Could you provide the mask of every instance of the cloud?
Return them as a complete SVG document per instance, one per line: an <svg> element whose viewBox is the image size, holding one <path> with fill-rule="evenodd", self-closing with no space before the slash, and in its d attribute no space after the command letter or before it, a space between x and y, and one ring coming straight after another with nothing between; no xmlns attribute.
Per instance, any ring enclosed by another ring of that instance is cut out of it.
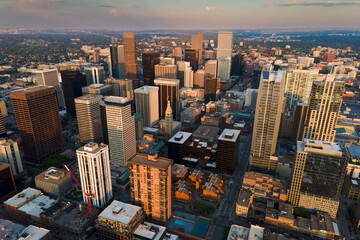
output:
<svg viewBox="0 0 360 240"><path fill-rule="evenodd" d="M279 6L283 7L300 6L322 6L326 7L341 6L353 6L357 5L360 6L360 1L288 1L284 2L278 1L274 1L265 3L266 5Z"/></svg>
<svg viewBox="0 0 360 240"><path fill-rule="evenodd" d="M114 6L108 5L98 5L98 7L105 8L112 8Z"/></svg>
<svg viewBox="0 0 360 240"><path fill-rule="evenodd" d="M39 4L48 3L61 3L66 1L62 0L18 0L18 2L23 3Z"/></svg>
<svg viewBox="0 0 360 240"><path fill-rule="evenodd" d="M216 10L216 8L212 6L206 6L205 9L205 11L212 11Z"/></svg>
<svg viewBox="0 0 360 240"><path fill-rule="evenodd" d="M109 10L108 13L109 15L114 16L119 16L123 14L123 12L117 9L113 8Z"/></svg>

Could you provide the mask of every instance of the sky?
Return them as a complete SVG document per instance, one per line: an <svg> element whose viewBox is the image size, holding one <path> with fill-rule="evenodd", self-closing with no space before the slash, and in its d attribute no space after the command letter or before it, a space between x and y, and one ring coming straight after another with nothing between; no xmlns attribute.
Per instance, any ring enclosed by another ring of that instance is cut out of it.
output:
<svg viewBox="0 0 360 240"><path fill-rule="evenodd" d="M358 28L360 20L360 0L277 0L0 0L0 28L13 28L17 27L28 28L63 28L86 29L133 30L182 29L186 30L197 29L251 29L274 28Z"/></svg>

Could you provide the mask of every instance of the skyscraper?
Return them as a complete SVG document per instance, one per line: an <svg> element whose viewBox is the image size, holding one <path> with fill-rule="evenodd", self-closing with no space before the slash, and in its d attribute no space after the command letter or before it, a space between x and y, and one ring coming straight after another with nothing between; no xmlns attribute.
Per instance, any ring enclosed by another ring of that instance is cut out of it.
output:
<svg viewBox="0 0 360 240"><path fill-rule="evenodd" d="M240 131L238 130L228 129L224 129L224 130L218 139L218 146L216 154L216 167L221 170L224 171L228 172L233 170L235 166L236 161L238 158L239 151L240 137Z"/></svg>
<svg viewBox="0 0 360 240"><path fill-rule="evenodd" d="M95 84L99 84L104 82L105 76L104 67L102 66L92 66L88 67L85 67L84 70L86 78L87 84L88 85Z"/></svg>
<svg viewBox="0 0 360 240"><path fill-rule="evenodd" d="M50 155L59 152L63 150L64 144L59 113L56 99L56 95L54 87L46 86L38 86L17 90L10 92L11 99L18 128L22 142L26 161L34 162L39 164L44 159Z"/></svg>
<svg viewBox="0 0 360 240"><path fill-rule="evenodd" d="M133 85L132 80L128 79L121 79L109 78L105 80L105 83L111 85L112 87L112 91L113 91L112 95L115 96L121 97L125 97L129 99L133 99Z"/></svg>
<svg viewBox="0 0 360 240"><path fill-rule="evenodd" d="M111 75L113 78L124 79L125 77L125 69L124 50L124 46L122 45L110 45L110 49L111 71Z"/></svg>
<svg viewBox="0 0 360 240"><path fill-rule="evenodd" d="M191 47L198 50L198 64L201 64L201 62L203 54L203 34L204 33L200 32L195 33L197 34L196 36L192 36L191 41Z"/></svg>
<svg viewBox="0 0 360 240"><path fill-rule="evenodd" d="M218 58L218 67L217 76L222 80L226 80L230 79L230 74L231 58L229 57L222 57Z"/></svg>
<svg viewBox="0 0 360 240"><path fill-rule="evenodd" d="M66 109L68 114L74 118L76 118L76 112L74 99L78 97L82 96L82 87L86 86L86 80L85 76L78 71L64 70L66 71L61 71L62 82L64 94Z"/></svg>
<svg viewBox="0 0 360 240"><path fill-rule="evenodd" d="M219 32L218 33L217 52L217 59L221 58L222 57L230 57L230 60L232 55L233 41L233 33L231 32L221 31Z"/></svg>
<svg viewBox="0 0 360 240"><path fill-rule="evenodd" d="M253 134L251 147L250 164L251 168L255 170L269 172L273 172L276 170L277 162L276 151L277 141L283 104L285 84L285 71L274 71L262 70L260 85L257 100Z"/></svg>
<svg viewBox="0 0 360 240"><path fill-rule="evenodd" d="M2 202L6 200L13 195L16 191L16 187L10 164L2 163L0 163L0 186L1 184L0 193L0 202Z"/></svg>
<svg viewBox="0 0 360 240"><path fill-rule="evenodd" d="M199 53L198 49L190 48L192 49L185 49L185 61L190 62L190 65L194 71L195 73L198 69L199 57Z"/></svg>
<svg viewBox="0 0 360 240"><path fill-rule="evenodd" d="M216 100L217 82L217 78L213 77L212 77L208 75L208 76L205 77L205 101L206 103L210 101L214 101Z"/></svg>
<svg viewBox="0 0 360 240"><path fill-rule="evenodd" d="M199 88L204 88L205 86L205 71L204 69L201 69L197 70L194 74L194 87Z"/></svg>
<svg viewBox="0 0 360 240"><path fill-rule="evenodd" d="M344 82L335 81L335 75L328 75L325 80L318 81L314 81L313 84L310 96L305 124L304 133L304 139L310 139L322 141L333 142L335 139L336 132L335 127L340 109L342 101L342 95L344 91Z"/></svg>
<svg viewBox="0 0 360 240"><path fill-rule="evenodd" d="M145 126L150 126L159 119L159 103L158 105L159 97L159 87L151 86L144 86L134 90L135 95L136 113L141 115L143 117L144 125Z"/></svg>
<svg viewBox="0 0 360 240"><path fill-rule="evenodd" d="M217 60L210 60L205 63L205 75L210 74L208 75L212 75L211 76L216 78L217 76Z"/></svg>
<svg viewBox="0 0 360 240"><path fill-rule="evenodd" d="M147 50L149 51L145 51L142 53L143 73L144 81L145 85L152 86L154 85L155 73L155 65L159 64L160 62L160 56L159 52L155 51L151 51Z"/></svg>
<svg viewBox="0 0 360 240"><path fill-rule="evenodd" d="M13 175L17 175L23 171L23 167L19 149L17 143L10 139L6 139L2 138L4 139L0 139L0 162L11 164L12 171Z"/></svg>
<svg viewBox="0 0 360 240"><path fill-rule="evenodd" d="M172 126L173 120L173 115L171 107L170 101L168 101L167 106L165 113L165 136L166 140L169 140L172 136L173 124Z"/></svg>
<svg viewBox="0 0 360 240"><path fill-rule="evenodd" d="M180 87L183 87L184 85L185 72L188 67L190 67L190 62L180 61L178 61L177 64L177 79L181 80L180 81Z"/></svg>
<svg viewBox="0 0 360 240"><path fill-rule="evenodd" d="M126 166L128 160L136 154L136 145L135 126L135 122L134 115L132 112L132 103L133 101L126 98L120 97L109 96L104 98L105 111L105 115L107 130L108 139L110 151L111 163L111 167Z"/></svg>
<svg viewBox="0 0 360 240"><path fill-rule="evenodd" d="M135 37L135 33L123 33L124 54L126 78L131 79L137 81L138 79L139 71L137 59L137 54Z"/></svg>
<svg viewBox="0 0 360 240"><path fill-rule="evenodd" d="M155 79L158 78L176 79L177 79L177 67L176 65L161 63L156 65L155 66Z"/></svg>
<svg viewBox="0 0 360 240"><path fill-rule="evenodd" d="M189 88L193 88L194 77L194 73L191 67L189 66L185 68L184 75L184 87Z"/></svg>
<svg viewBox="0 0 360 240"><path fill-rule="evenodd" d="M76 152L78 160L79 171L81 183L83 194L83 198L84 202L87 202L87 198L86 195L90 193L93 194L92 201L92 205L93 205L99 208L103 207L107 203L111 200L113 196L112 187L110 167L109 152L108 146L105 144L99 144L91 142L84 146L79 148Z"/></svg>
<svg viewBox="0 0 360 240"><path fill-rule="evenodd" d="M145 214L149 217L159 221L165 222L170 218L171 214L172 198L171 183L172 161L171 159L163 158L153 155L136 154L129 162L130 182L130 187L132 200L143 207Z"/></svg>
<svg viewBox="0 0 360 240"><path fill-rule="evenodd" d="M100 101L102 101L102 95L96 95L88 94L75 99L75 103L77 118L79 133L80 138L80 142L101 142L103 134L102 133L102 127L100 111Z"/></svg>
<svg viewBox="0 0 360 240"><path fill-rule="evenodd" d="M174 118L176 119L180 118L180 114L179 97L180 93L179 84L179 80L177 79L168 79L160 78L154 80L154 84L159 87L159 107L160 117L165 117L165 113L167 106L167 101L171 101L171 107L174 113Z"/></svg>
<svg viewBox="0 0 360 240"><path fill-rule="evenodd" d="M297 153L295 163L293 168L291 186L288 196L288 200L291 204L311 209L316 209L328 212L332 218L336 218L342 186L346 171L347 162L338 143L332 143L305 139L302 141L297 141Z"/></svg>

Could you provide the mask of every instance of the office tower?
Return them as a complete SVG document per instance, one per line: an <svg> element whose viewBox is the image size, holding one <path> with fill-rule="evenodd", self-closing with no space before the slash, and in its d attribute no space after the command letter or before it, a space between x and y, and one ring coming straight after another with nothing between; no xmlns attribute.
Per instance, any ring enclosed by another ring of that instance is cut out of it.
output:
<svg viewBox="0 0 360 240"><path fill-rule="evenodd" d="M334 60L336 56L337 55L333 52L326 52L323 56L323 61L326 62L334 62Z"/></svg>
<svg viewBox="0 0 360 240"><path fill-rule="evenodd" d="M232 56L231 61L231 76L241 76L242 72L243 56L241 53L236 53L236 54Z"/></svg>
<svg viewBox="0 0 360 240"><path fill-rule="evenodd" d="M145 85L152 86L154 85L155 73L155 65L159 64L160 62L160 55L158 51L146 51L142 53L142 57L143 73L144 81Z"/></svg>
<svg viewBox="0 0 360 240"><path fill-rule="evenodd" d="M204 88L205 86L205 71L204 69L201 69L197 70L194 74L194 87L199 88Z"/></svg>
<svg viewBox="0 0 360 240"><path fill-rule="evenodd" d="M182 49L181 47L177 47L173 49L172 52L172 57L173 57L180 61L182 60Z"/></svg>
<svg viewBox="0 0 360 240"><path fill-rule="evenodd" d="M189 88L193 88L194 77L194 73L191 67L186 67L184 74L184 87Z"/></svg>
<svg viewBox="0 0 360 240"><path fill-rule="evenodd" d="M335 81L335 75L328 75L325 80L318 81L314 81L313 84L310 96L305 124L304 133L304 139L310 139L322 141L332 142L335 140L335 136L336 132L335 127L342 102L342 95L344 91L344 82Z"/></svg>
<svg viewBox="0 0 360 240"><path fill-rule="evenodd" d="M7 137L7 133L3 117L1 114L1 110L0 112L0 138L3 137Z"/></svg>
<svg viewBox="0 0 360 240"><path fill-rule="evenodd" d="M177 79L181 80L180 81L180 87L183 87L184 85L185 72L188 67L190 67L190 62L180 61L178 61L177 64Z"/></svg>
<svg viewBox="0 0 360 240"><path fill-rule="evenodd" d="M87 142L101 142L103 134L102 133L102 126L100 110L100 103L102 100L102 95L96 95L88 94L75 99L75 103L77 118L79 132L80 142L84 143Z"/></svg>
<svg viewBox="0 0 360 240"><path fill-rule="evenodd" d="M245 92L245 102L244 106L249 107L255 109L256 107L256 103L258 95L258 89L246 89Z"/></svg>
<svg viewBox="0 0 360 240"><path fill-rule="evenodd" d="M73 181L71 177L69 172L64 169L60 169L53 167L51 167L39 174L35 176L35 186L42 191L52 195L61 197L68 193L69 191L73 190Z"/></svg>
<svg viewBox="0 0 360 240"><path fill-rule="evenodd" d="M19 149L17 143L10 139L6 139L2 138L1 140L0 138L0 162L11 164L12 171L13 175L17 175L23 171L23 167Z"/></svg>
<svg viewBox="0 0 360 240"><path fill-rule="evenodd" d="M308 104L309 99L314 79L315 81L319 74L319 70L303 70L295 69L287 72L286 77L286 88L285 86L286 102L285 109L289 111L293 111L297 103L301 103Z"/></svg>
<svg viewBox="0 0 360 240"><path fill-rule="evenodd" d="M313 140L305 139L302 141L297 141L297 151L295 163L293 168L291 186L288 195L288 200L292 205L313 209L317 209L323 211L328 212L332 218L336 218L343 181L346 173L347 161L343 154L339 144Z"/></svg>
<svg viewBox="0 0 360 240"><path fill-rule="evenodd" d="M205 50L204 55L204 59L213 59L214 57L214 51L210 50Z"/></svg>
<svg viewBox="0 0 360 240"><path fill-rule="evenodd" d="M1 185L0 192L0 202L2 202L8 199L12 194L16 192L16 187L11 169L11 165L9 164L4 163L0 163L0 187Z"/></svg>
<svg viewBox="0 0 360 240"><path fill-rule="evenodd" d="M224 171L228 172L233 170L239 154L240 132L239 130L228 129L224 129L224 130L218 139L218 145L216 155L216 167L222 171Z"/></svg>
<svg viewBox="0 0 360 240"><path fill-rule="evenodd" d="M104 68L103 66L91 66L89 67L85 67L84 70L86 78L87 84L88 85L95 84L99 84L103 83L105 79L105 75Z"/></svg>
<svg viewBox="0 0 360 240"><path fill-rule="evenodd" d="M169 57L160 57L160 63L172 65L175 65L175 58Z"/></svg>
<svg viewBox="0 0 360 240"><path fill-rule="evenodd" d="M172 137L173 121L173 115L171 106L170 101L168 101L167 106L165 113L165 136L166 140L168 140Z"/></svg>
<svg viewBox="0 0 360 240"><path fill-rule="evenodd" d="M110 63L111 69L110 74L113 78L124 79L125 77L125 69L124 50L124 46L122 45L110 45L110 57L111 65Z"/></svg>
<svg viewBox="0 0 360 240"><path fill-rule="evenodd" d="M186 157L188 154L188 147L190 144L192 140L192 133L185 132L181 131L179 131L167 142L168 148L168 157L172 159L176 162L181 162L185 156Z"/></svg>
<svg viewBox="0 0 360 240"><path fill-rule="evenodd" d="M217 60L210 60L205 63L205 75L206 75L210 74L209 75L216 78L217 76Z"/></svg>
<svg viewBox="0 0 360 240"><path fill-rule="evenodd" d="M209 76L206 76L205 79L205 103L209 102L210 101L215 101L216 99L217 83L217 79L213 77Z"/></svg>
<svg viewBox="0 0 360 240"><path fill-rule="evenodd" d="M133 33L123 33L124 54L126 78L130 79L135 80L133 83L138 79L139 71L137 59L136 43L135 38L135 34Z"/></svg>
<svg viewBox="0 0 360 240"><path fill-rule="evenodd" d="M191 47L198 50L198 64L201 64L201 62L203 54L203 34L202 32L198 32L196 36L192 36L191 41Z"/></svg>
<svg viewBox="0 0 360 240"><path fill-rule="evenodd" d="M39 70L35 71L35 74L37 79L37 83L38 85L47 86L54 86L55 88L57 99L58 104L59 108L64 108L65 104L64 93L59 81L59 77L57 69L45 69L43 70Z"/></svg>
<svg viewBox="0 0 360 240"><path fill-rule="evenodd" d="M112 95L115 96L121 97L125 97L129 99L133 99L133 85L132 80L128 79L121 79L109 78L105 80L105 83L111 85L112 87L112 91L113 91Z"/></svg>
<svg viewBox="0 0 360 240"><path fill-rule="evenodd" d="M159 221L165 222L170 218L171 214L172 198L171 183L172 161L171 159L163 158L153 155L136 154L129 162L130 182L130 187L132 200L143 207L144 211L147 216Z"/></svg>
<svg viewBox="0 0 360 240"><path fill-rule="evenodd" d="M233 34L232 32L220 31L222 32L218 32L217 52L217 59L224 57L229 57L231 60L232 52L233 38Z"/></svg>
<svg viewBox="0 0 360 240"><path fill-rule="evenodd" d="M92 62L95 63L99 63L99 59L100 61L99 57L99 55L100 57L99 52L92 52Z"/></svg>
<svg viewBox="0 0 360 240"><path fill-rule="evenodd" d="M74 118L76 118L76 114L75 105L74 99L78 97L82 96L82 87L86 86L86 80L85 76L78 71L64 70L66 71L61 71L62 83L67 113Z"/></svg>
<svg viewBox="0 0 360 240"><path fill-rule="evenodd" d="M3 118L6 117L8 117L8 113L7 109L6 102L5 100L0 100L0 111Z"/></svg>
<svg viewBox="0 0 360 240"><path fill-rule="evenodd" d="M144 126L150 126L154 123L159 120L159 87L151 86L144 86L134 90L135 95L136 113L141 115L143 117L144 125Z"/></svg>
<svg viewBox="0 0 360 240"><path fill-rule="evenodd" d="M113 90L111 85L109 84L106 85L102 84L92 84L89 86L82 87L82 94L85 95L90 94L97 95L108 96L113 95Z"/></svg>
<svg viewBox="0 0 360 240"><path fill-rule="evenodd" d="M134 113L136 114L134 114L135 118L135 128L136 140L139 140L143 138L144 134L144 120L142 116L142 115Z"/></svg>
<svg viewBox="0 0 360 240"><path fill-rule="evenodd" d="M250 162L250 167L255 170L269 172L275 172L277 164L276 149L281 116L283 107L283 103L285 84L285 71L270 71L262 70L260 85L257 99L254 126L251 149Z"/></svg>
<svg viewBox="0 0 360 240"><path fill-rule="evenodd" d="M135 126L135 122L134 115L132 112L132 107L133 101L126 98L120 97L109 96L104 98L105 112L104 111L105 116L107 129L105 130L107 133L110 151L111 161L111 166L115 168L121 166L126 166L128 160L136 154L136 145ZM104 124L104 121L101 122Z"/></svg>
<svg viewBox="0 0 360 240"><path fill-rule="evenodd" d="M179 80L177 79L168 79L160 78L154 80L154 84L159 87L159 107L160 117L165 117L165 113L167 106L167 101L171 101L171 107L173 110L174 114L174 118L176 119L180 118L179 93L180 95L179 84Z"/></svg>
<svg viewBox="0 0 360 240"><path fill-rule="evenodd" d="M142 223L144 219L144 213L141 207L129 204L114 200L111 204L104 209L99 215L96 222L97 235L97 239L106 240L132 240L136 229ZM154 228L153 231L157 231Z"/></svg>
<svg viewBox="0 0 360 240"><path fill-rule="evenodd" d="M218 59L218 68L217 77L221 79L222 80L226 80L230 79L230 74L231 58L229 57L221 57L219 58Z"/></svg>
<svg viewBox="0 0 360 240"><path fill-rule="evenodd" d="M177 79L177 66L175 65L171 65L163 63L161 63L156 65L155 66L155 79L160 78Z"/></svg>
<svg viewBox="0 0 360 240"><path fill-rule="evenodd" d="M80 179L82 188L83 196L83 201L87 203L87 194L91 193L93 195L91 199L92 205L93 205L99 208L104 207L113 197L111 177L110 167L109 150L108 146L105 144L99 144L91 142L76 150L78 162Z"/></svg>
<svg viewBox="0 0 360 240"><path fill-rule="evenodd" d="M198 69L199 58L199 54L198 49L194 49L193 48L189 49L185 49L185 61L190 62L190 65L194 71L195 73Z"/></svg>
<svg viewBox="0 0 360 240"><path fill-rule="evenodd" d="M297 104L294 111L293 118L292 132L290 140L296 142L296 141L300 141L303 139L304 127L308 106L307 104L303 103L297 103Z"/></svg>
<svg viewBox="0 0 360 240"><path fill-rule="evenodd" d="M59 113L56 99L56 95L54 87L46 86L39 86L21 89L10 92L10 95L13 107L17 125L20 135L26 160L35 163L40 164L42 160L52 154L60 152L63 150L64 144Z"/></svg>

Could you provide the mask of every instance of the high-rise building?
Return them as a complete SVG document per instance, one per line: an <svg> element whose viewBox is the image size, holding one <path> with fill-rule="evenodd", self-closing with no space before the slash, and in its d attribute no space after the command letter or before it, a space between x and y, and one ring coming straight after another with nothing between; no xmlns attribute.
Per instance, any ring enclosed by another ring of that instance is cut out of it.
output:
<svg viewBox="0 0 360 240"><path fill-rule="evenodd" d="M0 109L0 137L7 137L7 133L3 117Z"/></svg>
<svg viewBox="0 0 360 240"><path fill-rule="evenodd" d="M62 83L67 113L74 118L76 118L76 112L74 99L78 97L82 96L82 87L86 86L87 82L85 76L78 71L64 70L66 71L61 71Z"/></svg>
<svg viewBox="0 0 360 240"><path fill-rule="evenodd" d="M155 65L155 79L158 78L164 78L173 79L177 79L177 66L175 65L173 65L162 63Z"/></svg>
<svg viewBox="0 0 360 240"><path fill-rule="evenodd" d="M272 71L262 70L260 85L257 99L254 126L251 149L250 162L250 167L255 170L269 172L275 172L277 165L277 159L276 155L277 141L280 124L280 121L283 108L283 103L285 84L285 71Z"/></svg>
<svg viewBox="0 0 360 240"><path fill-rule="evenodd" d="M205 86L205 71L204 69L201 69L197 70L194 74L194 87L199 88L204 88Z"/></svg>
<svg viewBox="0 0 360 240"><path fill-rule="evenodd" d="M173 49L172 52L172 57L176 58L179 62L180 61L182 60L182 49L181 47L177 47Z"/></svg>
<svg viewBox="0 0 360 240"><path fill-rule="evenodd" d="M80 139L80 142L84 143L87 142L101 142L103 134L102 131L102 126L100 110L100 103L102 100L102 95L96 95L88 94L75 99L76 112Z"/></svg>
<svg viewBox="0 0 360 240"><path fill-rule="evenodd" d="M93 195L91 199L92 205L101 208L113 198L111 175L110 168L109 149L106 144L99 144L91 142L76 150L78 161L80 179L83 193L83 198L84 202L87 202L87 194L91 193Z"/></svg>
<svg viewBox="0 0 360 240"><path fill-rule="evenodd" d="M213 59L214 57L214 51L210 50L205 50L204 55L204 59Z"/></svg>
<svg viewBox="0 0 360 240"><path fill-rule="evenodd" d="M101 117L106 119L106 130L102 132L106 132L109 144L111 161L111 167L114 168L121 166L126 166L128 160L136 154L136 145L135 126L135 122L134 115L132 111L132 107L133 101L126 98L120 97L109 96L104 98L104 111L101 113L106 115ZM104 121L102 120L102 124L104 125Z"/></svg>
<svg viewBox="0 0 360 240"><path fill-rule="evenodd" d="M177 79L181 80L180 81L180 87L183 87L184 85L185 72L188 67L190 67L190 62L180 61L178 61L177 64Z"/></svg>
<svg viewBox="0 0 360 240"><path fill-rule="evenodd" d="M318 81L314 81L313 84L310 96L305 124L304 133L304 139L310 139L322 141L333 142L335 139L336 132L335 127L338 117L342 102L342 96L345 87L344 82L336 81L334 75L328 75L325 80Z"/></svg>
<svg viewBox="0 0 360 240"><path fill-rule="evenodd" d="M297 141L297 153L295 163L293 168L291 186L288 195L288 200L291 204L311 209L317 209L323 211L328 212L332 218L336 218L339 203L339 199L341 192L346 171L347 163L339 144L305 139L302 141Z"/></svg>
<svg viewBox="0 0 360 240"><path fill-rule="evenodd" d="M99 56L100 56L99 52L93 52L91 53L92 57L92 62L95 63L99 63L99 59L100 61Z"/></svg>
<svg viewBox="0 0 360 240"><path fill-rule="evenodd" d="M172 198L171 183L172 163L172 159L163 158L156 155L152 155L136 154L129 162L130 181L131 197L134 202L142 206L146 215L156 220L165 222L171 217Z"/></svg>
<svg viewBox="0 0 360 240"><path fill-rule="evenodd" d="M217 78L209 76L206 76L205 79L205 103L209 102L210 101L214 101L216 100L217 82Z"/></svg>
<svg viewBox="0 0 360 240"><path fill-rule="evenodd" d="M137 54L135 37L135 33L123 33L124 54L126 78L131 79L136 81L138 79L139 71L137 59Z"/></svg>
<svg viewBox="0 0 360 240"><path fill-rule="evenodd" d="M306 116L308 105L303 103L297 103L297 104L294 111L293 118L292 131L291 136L291 140L295 142L297 141L301 141L303 139L304 127Z"/></svg>
<svg viewBox="0 0 360 240"><path fill-rule="evenodd" d="M15 116L18 129L22 141L25 158L28 161L36 163L41 163L41 161L50 155L59 152L63 150L64 144L59 113L56 99L56 95L54 87L46 86L38 86L12 91L10 94Z"/></svg>
<svg viewBox="0 0 360 240"><path fill-rule="evenodd" d="M82 87L82 91L83 95L91 94L95 95L99 95L106 96L113 95L113 92L112 87L110 84L106 85L102 84L92 84L89 86Z"/></svg>
<svg viewBox="0 0 360 240"><path fill-rule="evenodd" d="M23 167L19 149L17 143L10 139L6 139L2 138L4 139L0 139L0 162L11 164L12 171L13 175L17 175L23 171Z"/></svg>
<svg viewBox="0 0 360 240"><path fill-rule="evenodd" d="M176 119L180 118L180 114L179 97L180 93L179 84L179 80L177 79L168 79L160 78L154 80L154 84L159 87L159 107L160 117L164 117L167 106L167 101L171 101L171 107L173 111L174 115L175 120Z"/></svg>
<svg viewBox="0 0 360 240"><path fill-rule="evenodd" d="M232 56L231 61L231 76L241 76L243 67L243 57L245 56L240 53L236 53L236 54Z"/></svg>
<svg viewBox="0 0 360 240"><path fill-rule="evenodd" d="M204 33L200 32L195 33L197 34L196 36L192 36L191 41L191 47L198 50L198 64L201 64L201 62L203 54L203 34Z"/></svg>
<svg viewBox="0 0 360 240"><path fill-rule="evenodd" d="M230 57L230 60L232 55L233 41L233 34L232 32L220 31L222 32L218 32L217 52L217 59L224 57Z"/></svg>
<svg viewBox="0 0 360 240"><path fill-rule="evenodd" d="M236 160L238 159L240 139L240 131L238 130L228 129L224 129L224 130L218 139L218 146L216 154L216 167L221 170L224 171L228 172L233 170L235 166Z"/></svg>
<svg viewBox="0 0 360 240"><path fill-rule="evenodd" d="M143 73L144 81L145 85L152 86L154 85L155 73L155 65L159 64L160 62L160 55L158 51L145 51L142 53L142 57Z"/></svg>
<svg viewBox="0 0 360 240"><path fill-rule="evenodd" d="M218 58L218 67L217 76L222 80L226 80L230 79L230 74L231 58L229 57L222 57Z"/></svg>
<svg viewBox="0 0 360 240"><path fill-rule="evenodd" d="M0 193L0 202L2 202L6 200L12 195L16 192L16 187L15 183L11 169L11 165L9 164L4 163L0 163L0 186L1 184Z"/></svg>
<svg viewBox="0 0 360 240"><path fill-rule="evenodd" d="M194 78L193 80L194 76L193 77L194 73L191 67L189 66L190 67L186 67L184 73L184 87L189 88L193 88L193 84Z"/></svg>
<svg viewBox="0 0 360 240"><path fill-rule="evenodd" d="M185 49L185 61L190 62L190 65L194 71L195 73L198 69L199 57L199 53L198 49L191 48L189 49Z"/></svg>
<svg viewBox="0 0 360 240"><path fill-rule="evenodd" d="M134 114L135 118L135 128L136 140L139 140L143 138L144 134L144 120L142 116L142 115L134 113L136 114Z"/></svg>
<svg viewBox="0 0 360 240"><path fill-rule="evenodd" d="M254 109L256 108L256 104L258 93L258 89L250 89L250 88L245 90L245 102L244 106L249 107Z"/></svg>
<svg viewBox="0 0 360 240"><path fill-rule="evenodd" d="M169 57L160 57L160 63L168 64L171 65L175 65L176 61L175 62L175 58Z"/></svg>
<svg viewBox="0 0 360 240"><path fill-rule="evenodd" d="M286 77L286 86L285 90L286 98L286 102L285 109L289 111L293 111L297 103L301 103L308 104L309 99L313 83L313 81L317 79L320 70L305 70L295 69L295 70L287 72Z"/></svg>
<svg viewBox="0 0 360 240"><path fill-rule="evenodd" d="M5 100L0 100L0 110L2 117L8 117L8 113L7 109L6 102Z"/></svg>
<svg viewBox="0 0 360 240"><path fill-rule="evenodd" d="M173 115L171 107L170 101L168 101L167 106L165 113L165 136L166 140L168 140L172 137L173 123Z"/></svg>
<svg viewBox="0 0 360 240"><path fill-rule="evenodd" d="M133 99L133 81L129 79L121 79L109 78L105 80L106 85L107 84L110 84L112 87L112 91L113 91L112 95L115 96L121 97L125 97L129 99Z"/></svg>
<svg viewBox="0 0 360 240"><path fill-rule="evenodd" d="M217 76L217 60L210 60L205 63L205 75L206 75L210 74L209 75L216 78Z"/></svg>
<svg viewBox="0 0 360 240"><path fill-rule="evenodd" d="M91 66L89 67L85 67L84 70L86 78L87 84L88 85L95 84L99 84L103 83L105 79L105 75L104 68L103 66Z"/></svg>
<svg viewBox="0 0 360 240"><path fill-rule="evenodd" d="M110 45L110 57L111 65L110 63L111 68L110 75L114 78L120 79L124 79L125 77L125 62L124 57L125 59L124 52L124 46L122 45Z"/></svg>
<svg viewBox="0 0 360 240"><path fill-rule="evenodd" d="M136 113L141 115L143 117L144 125L145 126L150 126L154 123L159 120L159 87L151 86L144 86L142 87L134 90L135 95Z"/></svg>

